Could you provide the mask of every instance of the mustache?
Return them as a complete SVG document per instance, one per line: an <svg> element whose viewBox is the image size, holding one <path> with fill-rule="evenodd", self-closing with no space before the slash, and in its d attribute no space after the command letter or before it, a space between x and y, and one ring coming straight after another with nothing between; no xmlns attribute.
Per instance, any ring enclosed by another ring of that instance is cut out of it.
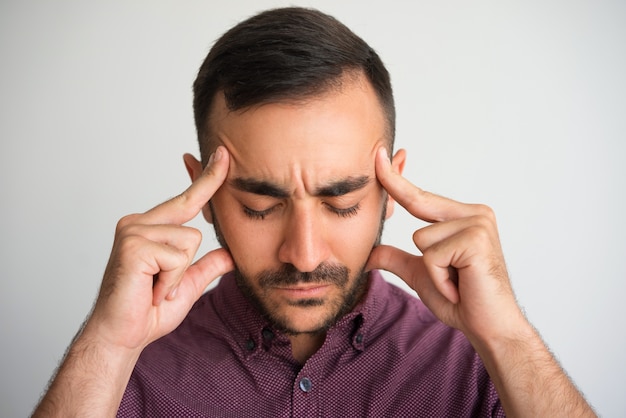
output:
<svg viewBox="0 0 626 418"><path fill-rule="evenodd" d="M326 263L322 263L314 270L310 272L300 272L291 264L285 264L277 270L270 270L262 271L258 276L258 281L261 288L288 286L305 283L332 284L342 287L348 283L349 277L349 269L345 266Z"/></svg>

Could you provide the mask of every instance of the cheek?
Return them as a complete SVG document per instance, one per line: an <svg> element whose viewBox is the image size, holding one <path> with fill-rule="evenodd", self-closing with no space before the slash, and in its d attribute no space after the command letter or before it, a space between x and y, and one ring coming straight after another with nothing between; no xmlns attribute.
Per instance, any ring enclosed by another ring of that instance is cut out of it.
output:
<svg viewBox="0 0 626 418"><path fill-rule="evenodd" d="M377 202L373 202L368 208L364 207L359 215L352 220L340 219L331 226L331 238L333 242L333 248L335 253L340 260L345 263L352 264L351 268L356 268L356 265L364 263L367 259L378 237L380 229L382 214L382 205Z"/></svg>

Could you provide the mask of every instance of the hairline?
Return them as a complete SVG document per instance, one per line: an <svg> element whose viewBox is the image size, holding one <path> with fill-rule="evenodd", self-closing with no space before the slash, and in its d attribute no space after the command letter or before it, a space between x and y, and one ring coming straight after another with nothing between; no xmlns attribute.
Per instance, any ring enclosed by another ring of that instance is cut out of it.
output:
<svg viewBox="0 0 626 418"><path fill-rule="evenodd" d="M298 106L303 106L330 93L339 93L343 89L346 78L353 80L360 78L372 88L381 113L384 120L384 131L383 138L389 154L392 155L395 138L395 119L388 111L372 82L362 68L346 68L340 75L328 80L324 84L317 86L307 93L292 93L286 92L279 96L265 98L247 106L235 107L228 103L224 88L218 88L212 98L211 103L204 118L203 127L204 132L198 132L198 139L200 147L202 165L206 167L209 157L215 150L220 143L213 133L213 120L212 116L215 112L216 100L219 95L223 95L228 111L233 112L239 112L243 113L265 105L278 104L284 104Z"/></svg>

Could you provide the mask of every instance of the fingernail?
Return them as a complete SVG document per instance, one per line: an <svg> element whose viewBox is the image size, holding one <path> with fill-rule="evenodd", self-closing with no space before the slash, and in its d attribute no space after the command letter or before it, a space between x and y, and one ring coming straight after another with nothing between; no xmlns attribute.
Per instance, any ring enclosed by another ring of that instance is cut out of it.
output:
<svg viewBox="0 0 626 418"><path fill-rule="evenodd" d="M223 156L223 151L221 147L218 147L215 152L214 155L214 161L219 161Z"/></svg>
<svg viewBox="0 0 626 418"><path fill-rule="evenodd" d="M177 293L178 289L178 287L176 287L169 293L168 298L170 300L174 299Z"/></svg>
<svg viewBox="0 0 626 418"><path fill-rule="evenodd" d="M390 162L389 161L389 158L387 148L385 147L381 147L381 151L380 151L383 158L386 163Z"/></svg>
<svg viewBox="0 0 626 418"><path fill-rule="evenodd" d="M211 154L208 161L207 166L210 166L213 162L215 158L215 152Z"/></svg>

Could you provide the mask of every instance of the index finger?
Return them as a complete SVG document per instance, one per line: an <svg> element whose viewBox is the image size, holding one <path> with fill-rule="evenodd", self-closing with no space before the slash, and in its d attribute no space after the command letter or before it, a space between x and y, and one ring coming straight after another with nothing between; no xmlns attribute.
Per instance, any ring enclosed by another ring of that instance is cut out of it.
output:
<svg viewBox="0 0 626 418"><path fill-rule="evenodd" d="M396 201L415 217L430 223L439 222L475 215L477 212L475 205L465 204L425 191L414 185L393 169L385 147L381 147L377 152L375 165L376 175L379 181L392 198ZM398 152L405 152L402 149Z"/></svg>
<svg viewBox="0 0 626 418"><path fill-rule="evenodd" d="M219 146L211 156L206 167L200 176L181 194L155 207L142 215L143 221L148 224L174 224L181 225L193 219L203 208L223 183L225 181L229 165L229 154L225 147Z"/></svg>

